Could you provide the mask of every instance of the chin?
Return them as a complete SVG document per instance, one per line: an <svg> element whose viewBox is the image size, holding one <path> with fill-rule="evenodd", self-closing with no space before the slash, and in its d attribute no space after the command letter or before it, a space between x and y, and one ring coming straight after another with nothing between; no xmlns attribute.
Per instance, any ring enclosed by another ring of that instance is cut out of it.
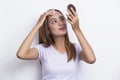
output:
<svg viewBox="0 0 120 80"><path fill-rule="evenodd" d="M59 35L63 36L67 34L66 31L65 33L62 33Z"/></svg>
<svg viewBox="0 0 120 80"><path fill-rule="evenodd" d="M63 31L58 31L55 36L65 36L67 34L67 30Z"/></svg>
<svg viewBox="0 0 120 80"><path fill-rule="evenodd" d="M55 36L65 36L67 34L65 33L60 33Z"/></svg>
<svg viewBox="0 0 120 80"><path fill-rule="evenodd" d="M67 31L63 31L65 32L61 32L61 35L66 35L67 33Z"/></svg>

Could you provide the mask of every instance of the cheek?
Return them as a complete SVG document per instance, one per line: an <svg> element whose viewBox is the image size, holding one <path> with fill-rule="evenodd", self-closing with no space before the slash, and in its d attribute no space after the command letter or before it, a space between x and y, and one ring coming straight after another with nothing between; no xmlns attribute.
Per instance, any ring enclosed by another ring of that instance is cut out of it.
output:
<svg viewBox="0 0 120 80"><path fill-rule="evenodd" d="M49 25L49 28L52 33L55 33L57 29L57 26L55 25Z"/></svg>
<svg viewBox="0 0 120 80"><path fill-rule="evenodd" d="M50 30L51 29L55 29L55 25L51 25L53 24L49 25Z"/></svg>

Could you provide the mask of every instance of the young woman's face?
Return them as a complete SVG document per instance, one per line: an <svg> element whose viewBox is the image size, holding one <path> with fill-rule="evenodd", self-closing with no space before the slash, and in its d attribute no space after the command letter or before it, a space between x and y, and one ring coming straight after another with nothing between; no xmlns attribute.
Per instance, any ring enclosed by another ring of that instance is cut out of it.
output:
<svg viewBox="0 0 120 80"><path fill-rule="evenodd" d="M62 36L66 34L67 30L66 25L66 21L63 15L60 13L56 11L55 10L55 14L48 17L48 23L51 34L55 37L56 36Z"/></svg>

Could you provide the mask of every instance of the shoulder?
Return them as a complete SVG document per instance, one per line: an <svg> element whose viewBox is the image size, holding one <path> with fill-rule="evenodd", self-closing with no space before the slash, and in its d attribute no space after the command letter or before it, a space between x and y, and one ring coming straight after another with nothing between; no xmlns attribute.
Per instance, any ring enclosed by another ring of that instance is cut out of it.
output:
<svg viewBox="0 0 120 80"><path fill-rule="evenodd" d="M44 52L45 49L49 47L46 47L46 45L42 43L43 44L38 44L33 47L34 49L35 47L38 51L40 53Z"/></svg>
<svg viewBox="0 0 120 80"><path fill-rule="evenodd" d="M38 50L39 54L39 60L45 59L44 58L48 53L49 51L50 53L49 49L50 51L50 46L47 47L46 45L42 43L43 44L38 44L35 46L33 47L36 48Z"/></svg>

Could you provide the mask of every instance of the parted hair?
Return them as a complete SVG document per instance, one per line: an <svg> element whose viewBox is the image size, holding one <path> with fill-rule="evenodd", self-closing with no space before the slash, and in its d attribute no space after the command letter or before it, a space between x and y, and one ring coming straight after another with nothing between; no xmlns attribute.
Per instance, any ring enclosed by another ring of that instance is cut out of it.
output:
<svg viewBox="0 0 120 80"><path fill-rule="evenodd" d="M47 16L42 26L39 30L39 44L42 43L44 43L46 47L49 47L50 45L55 43L53 38L49 30L49 29L48 25L49 27L48 22L48 17L50 16ZM76 58L76 50L74 44L70 42L68 35L68 33L66 33L65 36L65 47L67 52L68 62L73 59L75 60ZM60 11L56 9L54 10L58 12L64 16L61 11Z"/></svg>

